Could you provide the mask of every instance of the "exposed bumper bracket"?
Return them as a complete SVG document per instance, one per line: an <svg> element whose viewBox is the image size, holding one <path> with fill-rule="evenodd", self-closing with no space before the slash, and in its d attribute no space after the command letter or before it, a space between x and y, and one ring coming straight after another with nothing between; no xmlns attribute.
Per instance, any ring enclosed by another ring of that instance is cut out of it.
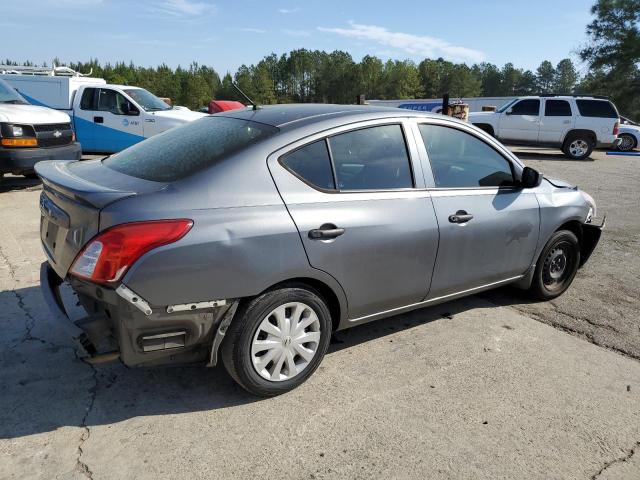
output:
<svg viewBox="0 0 640 480"><path fill-rule="evenodd" d="M226 305L226 300L215 300L209 301L183 304L169 305L166 310L167 313L171 313L178 312L195 310L212 308L219 307Z"/></svg>
<svg viewBox="0 0 640 480"><path fill-rule="evenodd" d="M152 310L148 303L142 298L123 284L122 284L117 287L116 292L118 295L130 303L141 311L147 316L149 316L152 314Z"/></svg>
<svg viewBox="0 0 640 480"><path fill-rule="evenodd" d="M216 331L212 345L210 357L207 367L213 367L217 365L217 353L219 348L226 333L228 327L233 319L240 301L235 299L231 304L221 320L217 330Z"/></svg>

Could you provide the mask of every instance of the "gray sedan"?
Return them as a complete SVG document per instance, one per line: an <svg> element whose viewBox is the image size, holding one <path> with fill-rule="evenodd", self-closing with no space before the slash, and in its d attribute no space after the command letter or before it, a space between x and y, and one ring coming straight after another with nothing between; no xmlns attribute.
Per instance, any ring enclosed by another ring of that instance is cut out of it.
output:
<svg viewBox="0 0 640 480"><path fill-rule="evenodd" d="M55 318L62 320L91 363L119 358L127 366L198 363L213 367L221 359L231 376L248 391L261 396L277 395L300 385L315 371L327 350L332 332L511 283L546 301L564 293L599 241L602 226L595 225L596 207L592 197L567 183L544 177L524 165L499 142L473 126L441 115L367 106L291 105L224 112L169 131L107 158L82 162L41 161L35 168L44 185L40 201L42 244L48 260L42 267L41 283ZM68 282L88 315L69 323L60 286Z"/></svg>

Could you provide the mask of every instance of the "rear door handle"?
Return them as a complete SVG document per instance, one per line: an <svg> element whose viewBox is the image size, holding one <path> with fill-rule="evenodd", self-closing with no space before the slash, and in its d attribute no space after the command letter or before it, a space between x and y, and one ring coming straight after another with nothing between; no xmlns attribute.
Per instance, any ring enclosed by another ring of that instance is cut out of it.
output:
<svg viewBox="0 0 640 480"><path fill-rule="evenodd" d="M104 120L102 116L94 116L93 121L94 119L94 123L103 123Z"/></svg>
<svg viewBox="0 0 640 480"><path fill-rule="evenodd" d="M468 214L466 211L462 210L458 210L455 214L449 216L448 218L449 222L454 223L459 223L457 224L465 223L469 221L474 218L472 214Z"/></svg>
<svg viewBox="0 0 640 480"><path fill-rule="evenodd" d="M342 228L339 228L332 224L324 224L318 229L313 229L308 232L308 237L313 240L322 240L333 239L344 234L346 229Z"/></svg>

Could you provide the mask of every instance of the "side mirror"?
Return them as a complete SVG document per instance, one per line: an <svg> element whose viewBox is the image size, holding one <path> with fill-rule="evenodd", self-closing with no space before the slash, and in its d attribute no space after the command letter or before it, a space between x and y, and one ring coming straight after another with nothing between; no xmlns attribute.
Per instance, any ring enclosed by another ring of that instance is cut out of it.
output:
<svg viewBox="0 0 640 480"><path fill-rule="evenodd" d="M505 111L505 115L511 115L512 113L512 109L510 108Z"/></svg>
<svg viewBox="0 0 640 480"><path fill-rule="evenodd" d="M540 185L542 180L542 176L539 172L532 168L527 166L523 169L520 182L520 186L523 188L534 188Z"/></svg>

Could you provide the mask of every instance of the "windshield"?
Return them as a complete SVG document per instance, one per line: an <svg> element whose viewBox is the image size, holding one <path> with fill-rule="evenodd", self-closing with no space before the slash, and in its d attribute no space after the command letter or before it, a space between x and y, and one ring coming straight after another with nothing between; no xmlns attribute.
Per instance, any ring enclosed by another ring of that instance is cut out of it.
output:
<svg viewBox="0 0 640 480"><path fill-rule="evenodd" d="M179 180L220 162L278 132L276 127L260 123L227 117L208 116L193 122L165 131L103 160L104 165L121 173L143 179L160 182L169 182Z"/></svg>
<svg viewBox="0 0 640 480"><path fill-rule="evenodd" d="M621 120L623 124L627 125L638 126L638 123L626 117L620 116L620 120Z"/></svg>
<svg viewBox="0 0 640 480"><path fill-rule="evenodd" d="M168 104L145 89L137 88L135 89L125 89L124 91L146 111L160 111L172 109Z"/></svg>
<svg viewBox="0 0 640 480"><path fill-rule="evenodd" d="M28 102L12 87L4 80L0 79L0 103L11 104L28 104Z"/></svg>
<svg viewBox="0 0 640 480"><path fill-rule="evenodd" d="M501 106L497 111L498 113L502 113L503 112L517 101L519 99L514 99L510 101Z"/></svg>

